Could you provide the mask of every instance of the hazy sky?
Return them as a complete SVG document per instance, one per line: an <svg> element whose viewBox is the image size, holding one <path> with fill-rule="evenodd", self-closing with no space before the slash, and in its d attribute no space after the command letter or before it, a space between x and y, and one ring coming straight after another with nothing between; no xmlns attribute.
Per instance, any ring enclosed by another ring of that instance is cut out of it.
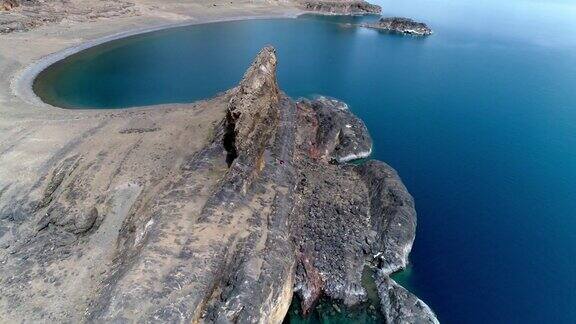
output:
<svg viewBox="0 0 576 324"><path fill-rule="evenodd" d="M397 15L411 17L422 20L428 23L434 28L458 28L465 32L496 35L502 37L508 37L533 43L542 46L565 47L576 48L576 1L570 0L473 0L412 0L408 1L400 0L373 0L382 6L384 16Z"/></svg>

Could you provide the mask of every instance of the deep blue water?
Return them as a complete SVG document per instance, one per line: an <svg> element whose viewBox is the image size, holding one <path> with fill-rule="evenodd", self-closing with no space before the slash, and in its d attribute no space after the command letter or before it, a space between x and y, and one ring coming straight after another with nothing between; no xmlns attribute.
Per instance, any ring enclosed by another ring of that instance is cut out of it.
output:
<svg viewBox="0 0 576 324"><path fill-rule="evenodd" d="M576 323L576 3L571 1L545 1L383 0L384 14L410 16L430 23L436 34L424 39L377 33L371 30L344 27L329 19L263 20L213 24L163 31L119 41L83 53L43 74L36 87L49 102L76 107L123 107L175 102L187 102L209 97L236 84L258 50L267 43L278 48L280 86L293 97L323 94L344 100L367 123L375 142L374 158L386 161L396 168L416 200L419 221L410 270L403 283L430 305L443 323Z"/></svg>

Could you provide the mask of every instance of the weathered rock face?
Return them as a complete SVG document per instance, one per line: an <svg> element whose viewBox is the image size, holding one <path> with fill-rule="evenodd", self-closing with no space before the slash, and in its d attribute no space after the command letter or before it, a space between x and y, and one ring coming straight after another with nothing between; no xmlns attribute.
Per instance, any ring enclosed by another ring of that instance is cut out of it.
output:
<svg viewBox="0 0 576 324"><path fill-rule="evenodd" d="M349 113L342 104L331 100L321 99L313 102L305 100L298 103L299 123L297 140L296 163L299 179L294 215L291 219L293 240L299 252L296 271L295 290L299 295L303 312L308 313L322 296L341 301L344 305L353 306L366 300L366 292L361 282L364 265L371 264L376 265L378 276L390 281L389 275L404 268L415 237L416 217L413 200L395 171L383 162L371 161L358 165L326 163L326 139L335 138L334 132L342 125L330 121L338 118L341 112ZM387 293L387 299L411 302L419 299L404 290L398 289ZM383 304L383 310L390 323L402 322L403 318L397 312L391 312L391 306ZM358 138L370 138L365 127L357 127ZM366 147L356 146L357 151L349 150L357 154ZM415 317L419 313L414 310Z"/></svg>
<svg viewBox="0 0 576 324"><path fill-rule="evenodd" d="M382 273L377 273L376 282L379 296L381 301L381 308L382 312L385 316L387 323L407 323L434 324L440 323L430 308L424 303L404 288Z"/></svg>
<svg viewBox="0 0 576 324"><path fill-rule="evenodd" d="M297 2L302 9L315 12L328 14L349 15L355 15L378 14L381 12L381 7L362 0L297 0Z"/></svg>
<svg viewBox="0 0 576 324"><path fill-rule="evenodd" d="M424 36L431 35L433 32L430 27L423 23L417 22L411 19L405 18L395 17L390 18L380 18L376 23L363 24L360 26L364 27L376 29L389 32L393 32L403 34L408 34L416 36Z"/></svg>
<svg viewBox="0 0 576 324"><path fill-rule="evenodd" d="M277 58L273 47L264 47L246 73L239 86L214 99L189 107L120 112L85 121L88 130L74 137L39 168L31 185L19 178L0 180L0 295L0 317L6 321L97 322L198 322L281 323L296 292L300 295L304 312L309 312L321 297L332 298L352 307L367 298L361 279L366 263L377 264L382 310L391 322L435 317L427 306L388 278L391 273L405 267L415 232L416 218L413 201L394 170L382 162L372 161L359 165L340 163L352 156L362 156L372 147L367 128L339 101L323 98L294 102L279 91L276 79ZM0 151L1 161L18 158L14 147Z"/></svg>
<svg viewBox="0 0 576 324"><path fill-rule="evenodd" d="M358 166L356 170L369 189L370 209L370 214L376 216L371 218L372 228L376 233L377 238L374 240L373 251L378 251L373 255L380 271L388 275L403 269L407 266L408 256L415 238L416 222L416 216L413 199L406 189L396 171L383 162L372 160Z"/></svg>
<svg viewBox="0 0 576 324"><path fill-rule="evenodd" d="M309 105L314 111L319 124L316 138L318 154L328 160L341 163L368 157L372 151L372 140L364 123L350 112L346 104L336 100L324 97L320 97L314 101L302 100L299 105Z"/></svg>
<svg viewBox="0 0 576 324"><path fill-rule="evenodd" d="M303 312L308 312L322 295L342 301L347 305L354 305L364 300L366 294L361 285L361 275L365 260L364 248L369 253L370 218L367 198L368 192L352 165L341 165L330 163L330 156L337 145L338 134L344 123L341 114L345 111L341 103L331 100L322 99L313 101L303 100L298 103L298 123L296 147L296 168L298 172L298 181L296 205L291 219L292 225L293 240L299 253L299 263L296 275L296 290L300 296ZM358 130L364 131L365 127Z"/></svg>
<svg viewBox="0 0 576 324"><path fill-rule="evenodd" d="M4 10L5 11L9 11L19 6L19 2L16 0L3 0L0 4L0 11Z"/></svg>
<svg viewBox="0 0 576 324"><path fill-rule="evenodd" d="M149 266L149 258L161 261L171 244L150 234L150 242L137 250L137 239L129 239L123 245L132 262L123 261L104 294L96 301L88 318L95 321L114 321L128 318L140 321L177 321L182 318L186 321L229 322L253 323L258 322L280 323L289 306L293 287L294 251L288 243L288 218L294 185L290 162L292 154L291 147L294 123L290 121L291 102L280 96L276 81L276 57L273 48L266 48L261 51L237 88L231 91L226 109L226 118L216 129L213 141L189 161L185 168L187 176L179 182L169 184L162 192L169 192L196 181L194 174L213 173L212 168L220 169L225 162L227 170L213 187L207 188L205 200L191 214L189 234L182 237L184 247L177 254L170 257L171 261ZM151 214L155 224L183 216L177 208L165 210L166 204L178 206L185 202L168 196L155 204L163 209ZM148 224L151 220L134 218L135 229L129 232L139 233L138 224ZM285 167L278 167L277 162L280 158L286 161ZM158 283L156 278L165 278ZM191 200L199 199L190 195ZM141 307L147 305L144 312Z"/></svg>
<svg viewBox="0 0 576 324"><path fill-rule="evenodd" d="M235 89L228 108L226 120L224 127L225 131L223 142L224 146L228 152L227 161L229 165L239 169L253 168L252 173L237 172L238 175L245 176L245 179L238 179L241 191L246 192L251 179L255 177L262 168L264 150L277 128L279 117L279 110L280 95L276 79L276 58L273 47L266 47L260 52L255 61L245 74L239 86Z"/></svg>

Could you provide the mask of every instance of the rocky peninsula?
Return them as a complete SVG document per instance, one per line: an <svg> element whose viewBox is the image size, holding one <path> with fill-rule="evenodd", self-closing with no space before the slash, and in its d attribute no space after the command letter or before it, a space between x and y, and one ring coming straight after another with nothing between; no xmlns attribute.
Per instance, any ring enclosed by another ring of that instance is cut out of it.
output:
<svg viewBox="0 0 576 324"><path fill-rule="evenodd" d="M238 86L211 99L189 104L165 105L114 111L75 111L53 108L25 97L17 87L23 70L48 54L90 40L136 28L147 28L159 25L252 17L284 16L302 12L290 5L250 2L138 1L107 16L108 7L93 1L28 1L6 0L0 15L0 70L5 77L0 82L0 159L0 318L7 322L266 322L281 323L294 296L299 296L304 311L308 313L321 298L329 298L351 307L367 300L361 280L362 270L367 264L374 268L382 312L390 323L438 322L428 306L388 277L406 266L415 233L416 216L412 199L393 168L377 160L355 165L346 162L371 155L372 141L364 123L350 112L345 103L325 97L295 101L280 91L276 79L277 58L273 48L262 49ZM94 17L79 9L96 10Z"/></svg>
<svg viewBox="0 0 576 324"><path fill-rule="evenodd" d="M417 36L427 36L433 33L432 29L425 24L408 18L394 17L389 18L381 18L377 21L373 23L361 24L361 27L371 28L383 31L396 33L403 34L407 34Z"/></svg>
<svg viewBox="0 0 576 324"><path fill-rule="evenodd" d="M57 151L31 187L3 179L0 203L0 261L1 317L8 320L91 321L282 322L295 292L300 296L305 313L324 295L351 307L366 300L366 292L360 280L363 267L368 263L376 264L383 313L393 322L417 321L435 323L435 316L421 301L387 277L405 266L415 233L416 217L413 201L394 169L376 160L359 165L342 163L348 156L362 156L372 144L365 126L339 101L324 98L294 101L282 94L276 82L277 57L273 48L267 46L259 54L237 87L215 98L192 106L121 112L96 120L73 142ZM199 136L202 131L209 135L199 143L191 143L188 138Z"/></svg>

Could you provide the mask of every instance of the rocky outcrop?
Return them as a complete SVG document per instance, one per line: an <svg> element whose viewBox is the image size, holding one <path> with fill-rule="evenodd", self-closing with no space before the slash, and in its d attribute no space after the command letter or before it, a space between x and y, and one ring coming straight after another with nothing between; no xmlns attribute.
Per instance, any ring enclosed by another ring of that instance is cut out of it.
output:
<svg viewBox="0 0 576 324"><path fill-rule="evenodd" d="M385 316L387 323L408 323L431 324L438 324L439 322L432 310L423 302L411 293L381 272L376 274L376 283L381 303L381 308L382 312Z"/></svg>
<svg viewBox="0 0 576 324"><path fill-rule="evenodd" d="M387 323L439 323L433 311L422 301L392 280L389 276L394 273L406 268L410 251L415 238L416 222L416 214L413 200L395 170L383 162L371 160L357 167L357 171L369 189L370 195L370 215L380 215L380 217L372 217L372 228L376 233L376 238L372 246L373 256L373 262L376 266L375 280L381 303L381 310L386 319Z"/></svg>
<svg viewBox="0 0 576 324"><path fill-rule="evenodd" d="M375 265L379 277L397 289L382 298L382 310L391 323L402 323L403 318L391 305L416 302L426 305L394 283L388 276L406 267L410 250L415 237L416 217L413 200L395 170L381 161L371 161L358 165L343 164L344 159L334 158L336 152L346 152L339 156L362 156L371 146L370 136L364 124L353 115L345 104L336 100L321 97L315 100L302 100L298 102L298 122L295 163L299 181L296 190L297 199L293 215L290 220L292 224L292 235L298 254L295 284L295 290L299 297L303 314L308 313L322 297L341 302L345 306L351 307L366 301L367 293L362 284L362 270L367 263ZM416 308L406 312L420 317ZM432 312L421 316L435 318ZM398 304L390 303L390 297ZM430 309L422 307L422 311Z"/></svg>
<svg viewBox="0 0 576 324"><path fill-rule="evenodd" d="M0 288L0 318L10 322L31 321L66 322L195 322L282 323L295 292L301 297L303 313L309 313L321 297L352 307L367 300L367 291L362 285L362 269L369 263L377 266L379 291L385 316L394 323L435 316L425 304L390 280L389 274L405 267L415 233L416 217L413 201L394 169L381 162L371 161L358 165L344 163L350 159L368 155L372 144L366 127L342 102L324 97L294 102L280 91L276 80L277 57L274 49L268 46L260 52L237 87L213 99L191 106L107 113L79 123L80 132L67 128L74 136L39 167L33 183L25 182L32 177L0 179ZM19 156L10 153L23 148L13 147L0 151L3 163ZM42 128L39 134L51 134Z"/></svg>
<svg viewBox="0 0 576 324"><path fill-rule="evenodd" d="M381 12L381 7L367 2L363 0L296 0L297 5L304 10L320 13L339 15L355 15L378 14Z"/></svg>
<svg viewBox="0 0 576 324"><path fill-rule="evenodd" d="M19 6L19 2L16 0L2 0L4 1L0 2L0 11L4 10L5 11L9 11Z"/></svg>
<svg viewBox="0 0 576 324"><path fill-rule="evenodd" d="M255 61L245 74L238 87L234 90L234 94L231 99L227 111L223 144L227 151L227 163L236 170L235 174L246 178L234 180L240 185L238 189L245 193L251 181L263 167L264 160L263 154L266 146L276 131L279 119L279 110L280 95L276 79L276 58L273 47L266 47L260 52ZM251 172L239 172L252 168Z"/></svg>
<svg viewBox="0 0 576 324"><path fill-rule="evenodd" d="M388 32L413 35L416 36L424 36L431 35L433 32L430 27L423 23L417 22L411 19L405 18L395 17L390 18L382 18L377 21L373 23L361 24L362 27L370 28Z"/></svg>
<svg viewBox="0 0 576 324"><path fill-rule="evenodd" d="M350 112L346 104L336 100L324 97L320 97L313 101L303 100L299 105L309 105L314 111L319 124L316 138L318 153L327 160L341 163L368 157L372 151L372 140L364 123Z"/></svg>

